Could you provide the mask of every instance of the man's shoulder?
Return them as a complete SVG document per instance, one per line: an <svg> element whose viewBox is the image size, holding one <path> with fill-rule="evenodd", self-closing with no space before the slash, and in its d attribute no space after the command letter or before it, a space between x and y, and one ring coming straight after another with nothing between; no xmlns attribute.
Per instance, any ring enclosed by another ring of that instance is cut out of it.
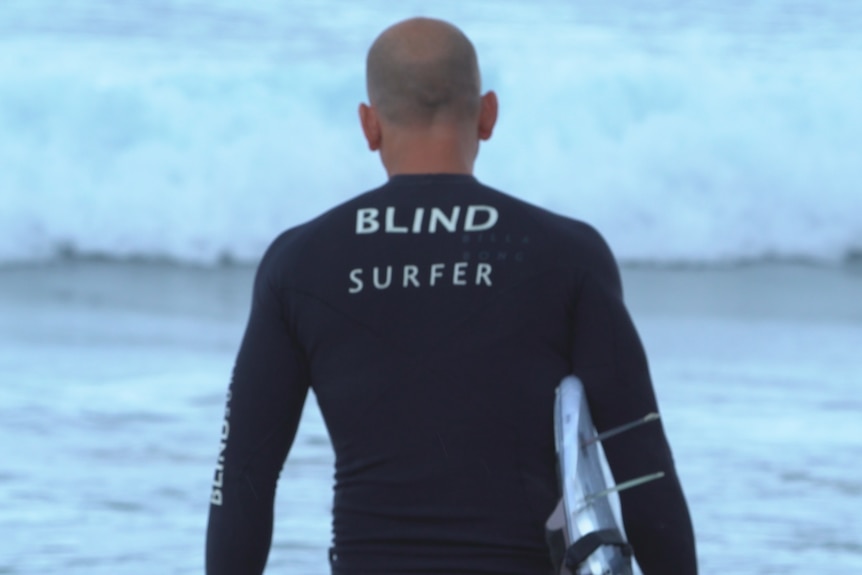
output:
<svg viewBox="0 0 862 575"><path fill-rule="evenodd" d="M549 251L548 257L560 265L577 267L606 284L612 286L618 286L620 282L618 266L612 250L602 234L592 225L583 220L559 213L524 200L509 195L492 188L488 188L518 213L519 217L531 220L531 227L539 232L544 239L544 248Z"/></svg>
<svg viewBox="0 0 862 575"><path fill-rule="evenodd" d="M609 247L602 234L591 224L583 220L557 212L491 187L483 185L484 188L517 211L524 217L529 218L536 225L561 242L570 242L579 246L592 246L601 251L610 253Z"/></svg>
<svg viewBox="0 0 862 575"><path fill-rule="evenodd" d="M376 188L357 195L333 207L305 222L289 228L280 233L271 243L264 255L264 260L289 258L293 254L300 254L308 248L309 242L322 239L330 243L336 243L338 238L331 236L332 230L338 227L340 223L350 221L354 218L356 209L368 201L369 196L373 196L380 188Z"/></svg>

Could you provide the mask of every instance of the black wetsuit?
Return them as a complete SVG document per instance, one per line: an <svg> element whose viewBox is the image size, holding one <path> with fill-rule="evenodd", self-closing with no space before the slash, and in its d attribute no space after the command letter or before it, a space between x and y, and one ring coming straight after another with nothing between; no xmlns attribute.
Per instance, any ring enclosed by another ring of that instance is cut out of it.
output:
<svg viewBox="0 0 862 575"><path fill-rule="evenodd" d="M588 225L547 212L489 188L467 175L394 176L389 182L279 236L264 256L256 277L251 314L234 370L210 512L207 545L208 575L261 573L270 547L275 483L293 440L308 389L315 392L335 450L333 573L549 574L551 568L543 527L558 498L553 431L554 389L572 371L583 379L597 428L601 431L658 410L643 349L625 308L615 260L599 234ZM622 494L625 529L645 575L696 573L691 522L661 425L652 424L605 442L606 453L617 482L661 470L666 477Z"/></svg>

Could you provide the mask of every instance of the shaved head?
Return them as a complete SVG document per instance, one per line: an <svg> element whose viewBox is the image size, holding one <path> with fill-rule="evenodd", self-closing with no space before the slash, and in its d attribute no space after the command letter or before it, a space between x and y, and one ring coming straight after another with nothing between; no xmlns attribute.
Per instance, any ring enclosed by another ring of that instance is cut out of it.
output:
<svg viewBox="0 0 862 575"><path fill-rule="evenodd" d="M438 121L455 122L470 120L478 116L480 103L480 77L476 52L470 40L456 27L443 21L425 18L415 18L398 23L387 29L375 40L367 55L367 89L371 105L376 107L383 119L397 125L429 125Z"/></svg>

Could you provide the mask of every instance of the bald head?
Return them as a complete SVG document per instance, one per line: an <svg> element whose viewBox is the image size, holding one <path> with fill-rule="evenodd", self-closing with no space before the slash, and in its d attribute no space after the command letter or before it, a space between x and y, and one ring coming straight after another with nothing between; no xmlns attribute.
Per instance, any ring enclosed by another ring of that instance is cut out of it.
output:
<svg viewBox="0 0 862 575"><path fill-rule="evenodd" d="M472 120L477 116L480 104L480 78L476 53L471 41L456 27L443 21L424 18L416 18L401 22L385 30L373 43L367 56L367 88L370 101L386 121L400 125L428 125L438 122L458 122Z"/></svg>

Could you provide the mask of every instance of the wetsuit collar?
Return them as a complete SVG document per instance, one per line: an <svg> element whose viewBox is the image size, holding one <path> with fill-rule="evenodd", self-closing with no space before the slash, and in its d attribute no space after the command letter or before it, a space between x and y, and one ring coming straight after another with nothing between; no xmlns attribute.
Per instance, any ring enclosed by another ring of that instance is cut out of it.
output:
<svg viewBox="0 0 862 575"><path fill-rule="evenodd" d="M456 182L475 182L476 178L471 174L445 173L430 173L426 174L395 174L389 178L389 182L394 184L403 183L433 183Z"/></svg>

